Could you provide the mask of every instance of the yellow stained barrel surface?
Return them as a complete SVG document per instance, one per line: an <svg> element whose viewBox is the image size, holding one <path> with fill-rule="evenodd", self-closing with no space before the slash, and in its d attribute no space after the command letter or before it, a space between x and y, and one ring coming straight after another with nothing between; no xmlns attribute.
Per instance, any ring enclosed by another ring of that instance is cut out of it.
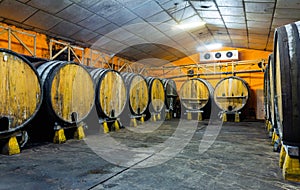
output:
<svg viewBox="0 0 300 190"><path fill-rule="evenodd" d="M147 82L144 79L144 78L138 75L136 75L132 80L129 91L129 96L130 106L135 114L142 114L147 108L148 103L149 99Z"/></svg>
<svg viewBox="0 0 300 190"><path fill-rule="evenodd" d="M275 85L274 81L274 77L276 77L272 75L274 75L274 70L273 66L274 66L270 61L269 70L269 77L268 77L270 85L270 102L269 100L270 106L269 104L270 108L270 112L271 122L273 126L275 123L275 105L274 101L275 97L275 92L274 87L275 89L274 83ZM280 79L277 79L277 82L281 82ZM277 90L279 90L278 88Z"/></svg>
<svg viewBox="0 0 300 190"><path fill-rule="evenodd" d="M278 40L276 43L277 48L276 49L276 59L275 66L276 70L275 77L272 79L276 79L276 81L272 81L276 83L276 94L278 110L279 117L278 118L281 124L283 123L283 116L284 118L283 111L284 107L282 103L282 90L281 86L282 82L281 75L281 61L280 56L281 52L278 50L280 49L279 47ZM271 101L275 99L275 93L274 95L272 92L271 97ZM271 106L275 106L273 101L271 105ZM272 87L274 90L274 84L273 82ZM275 115L275 113L270 113L273 115ZM282 51L284 51L283 49ZM274 69L273 67L272 69ZM273 97L274 99L272 99ZM299 89L299 86L298 87Z"/></svg>
<svg viewBox="0 0 300 190"><path fill-rule="evenodd" d="M164 105L165 99L165 95L164 88L162 82L158 79L154 79L152 83L151 90L151 103L153 107L155 112L160 112L162 109Z"/></svg>
<svg viewBox="0 0 300 190"><path fill-rule="evenodd" d="M246 103L248 99L248 89L245 83L241 80L234 78L228 78L224 80L223 80L217 84L215 88L214 95L214 99L216 103L219 108L225 111L237 111L243 108Z"/></svg>
<svg viewBox="0 0 300 190"><path fill-rule="evenodd" d="M19 58L11 54L1 52L0 55L0 117L8 117L12 118L11 128L14 128L22 124L30 118L34 114L38 107L40 103L41 99L41 90L37 75L29 65ZM6 126L0 126L0 131L2 127L8 127Z"/></svg>
<svg viewBox="0 0 300 190"><path fill-rule="evenodd" d="M99 92L100 101L100 105L105 115L110 117L112 116L112 112L114 112L114 117L116 117L120 115L123 110L125 106L126 100L126 88L123 79L119 73L110 71L105 74L101 81Z"/></svg>
<svg viewBox="0 0 300 190"><path fill-rule="evenodd" d="M182 103L185 107L185 108L193 110L197 109L197 110L202 108L208 103L210 94L209 95L209 91L208 87L201 81L199 80L189 80L184 83L183 84L180 90L180 95Z"/></svg>
<svg viewBox="0 0 300 190"><path fill-rule="evenodd" d="M71 117L72 113L77 113L78 122L85 118L92 108L94 102L94 98L95 94L94 91L94 87L92 79L89 74L85 69L78 65L74 64L67 64L60 68L57 72L52 82L51 89L51 101L52 107L54 111L59 117L65 121L69 122L73 122Z"/></svg>

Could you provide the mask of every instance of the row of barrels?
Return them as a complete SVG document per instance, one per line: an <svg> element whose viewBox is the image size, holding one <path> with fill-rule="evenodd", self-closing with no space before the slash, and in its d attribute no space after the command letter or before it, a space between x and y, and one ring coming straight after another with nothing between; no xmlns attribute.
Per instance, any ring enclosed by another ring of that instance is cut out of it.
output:
<svg viewBox="0 0 300 190"><path fill-rule="evenodd" d="M125 120L130 118L130 116L145 116L149 118L152 113L159 113L166 108L173 111L177 94L175 82L167 79L161 80L157 78L149 77L143 77L142 75L131 73L120 73L113 70L103 69L87 68L74 62L40 60L37 62L30 62L23 56L9 50L0 48L0 139L8 139L17 135L21 131L26 128L31 132L33 136L43 136L43 133L51 135L56 131L60 129L76 127L82 123L88 116L92 109L96 108L99 118L103 120L120 118L122 115Z"/></svg>
<svg viewBox="0 0 300 190"><path fill-rule="evenodd" d="M300 35L300 21L282 26L275 29L274 38L274 44L273 53L269 56L269 60L265 70L264 81L264 92L265 108L266 124L269 132L272 137L272 143L274 146L274 150L280 150L280 167L283 168L283 178L295 181L300 181L300 112L299 100L300 92Z"/></svg>
<svg viewBox="0 0 300 190"><path fill-rule="evenodd" d="M249 86L246 81L239 77L233 76L221 79L216 85L215 88L206 80L199 78L195 78L184 82L180 90L180 97L182 104L188 112L204 111L205 117L211 116L211 112L216 106L219 110L214 112L218 114L220 109L224 113L237 113L244 108L249 98L250 92Z"/></svg>

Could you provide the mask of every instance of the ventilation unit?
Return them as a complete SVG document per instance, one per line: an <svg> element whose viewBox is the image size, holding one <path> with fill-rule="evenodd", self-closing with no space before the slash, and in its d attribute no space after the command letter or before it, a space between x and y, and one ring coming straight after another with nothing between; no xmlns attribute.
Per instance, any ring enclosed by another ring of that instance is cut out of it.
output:
<svg viewBox="0 0 300 190"><path fill-rule="evenodd" d="M214 62L225 61L229 61L238 60L239 58L238 54L238 50L227 50L229 51L224 51L210 52L206 52L200 53L200 62Z"/></svg>

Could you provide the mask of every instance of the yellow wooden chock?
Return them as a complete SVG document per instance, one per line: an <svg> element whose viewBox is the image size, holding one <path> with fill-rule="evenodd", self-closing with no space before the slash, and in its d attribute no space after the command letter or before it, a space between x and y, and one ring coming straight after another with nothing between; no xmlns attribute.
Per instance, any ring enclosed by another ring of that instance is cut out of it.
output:
<svg viewBox="0 0 300 190"><path fill-rule="evenodd" d="M166 112L166 120L170 120L171 118L171 113L170 112Z"/></svg>
<svg viewBox="0 0 300 190"><path fill-rule="evenodd" d="M268 120L268 124L267 128L268 132L271 132L273 127L272 126L271 122L269 121Z"/></svg>
<svg viewBox="0 0 300 190"><path fill-rule="evenodd" d="M159 112L157 115L157 120L161 120L161 114Z"/></svg>
<svg viewBox="0 0 300 190"><path fill-rule="evenodd" d="M279 162L279 167L282 168L283 168L283 165L285 161L286 153L284 146L282 144L281 148Z"/></svg>
<svg viewBox="0 0 300 190"><path fill-rule="evenodd" d="M266 118L265 123L265 127L268 132L268 126L269 122Z"/></svg>
<svg viewBox="0 0 300 190"><path fill-rule="evenodd" d="M227 114L224 112L222 115L222 120L223 122L227 122Z"/></svg>
<svg viewBox="0 0 300 190"><path fill-rule="evenodd" d="M8 141L5 145L2 150L2 154L10 155L19 154L20 152L20 150L19 145L15 136L14 137L10 137Z"/></svg>
<svg viewBox="0 0 300 190"><path fill-rule="evenodd" d="M107 122L105 122L107 121L103 122L103 127L104 133L109 133L109 128Z"/></svg>
<svg viewBox="0 0 300 190"><path fill-rule="evenodd" d="M84 131L83 126L79 126L79 128L78 126L74 134L74 139L80 140L84 138L85 136L85 135Z"/></svg>
<svg viewBox="0 0 300 190"><path fill-rule="evenodd" d="M57 144L60 144L66 142L66 138L64 133L64 129L58 129L60 130L56 130L54 136L53 142Z"/></svg>
<svg viewBox="0 0 300 190"><path fill-rule="evenodd" d="M137 123L136 118L132 118L130 124L131 127L137 127Z"/></svg>
<svg viewBox="0 0 300 190"><path fill-rule="evenodd" d="M144 123L144 119L143 115L140 119L140 122L143 123Z"/></svg>
<svg viewBox="0 0 300 190"><path fill-rule="evenodd" d="M115 119L114 126L114 127L116 131L120 129L119 122L116 120Z"/></svg>
<svg viewBox="0 0 300 190"><path fill-rule="evenodd" d="M158 121L156 119L156 115L154 113L151 117L152 121L154 122Z"/></svg>
<svg viewBox="0 0 300 190"><path fill-rule="evenodd" d="M271 144L274 145L275 143L279 138L279 136L277 134L275 130L274 130L272 134L272 139Z"/></svg>
<svg viewBox="0 0 300 190"><path fill-rule="evenodd" d="M187 120L192 120L192 113L191 112L187 112Z"/></svg>
<svg viewBox="0 0 300 190"><path fill-rule="evenodd" d="M235 122L240 122L240 115L237 113L235 113Z"/></svg>
<svg viewBox="0 0 300 190"><path fill-rule="evenodd" d="M200 112L198 112L198 121L202 121L203 120L202 115L202 113Z"/></svg>
<svg viewBox="0 0 300 190"><path fill-rule="evenodd" d="M282 173L283 173L283 178L286 180L288 180L296 182L300 182L300 162L299 158L291 158L287 153L284 161Z"/></svg>

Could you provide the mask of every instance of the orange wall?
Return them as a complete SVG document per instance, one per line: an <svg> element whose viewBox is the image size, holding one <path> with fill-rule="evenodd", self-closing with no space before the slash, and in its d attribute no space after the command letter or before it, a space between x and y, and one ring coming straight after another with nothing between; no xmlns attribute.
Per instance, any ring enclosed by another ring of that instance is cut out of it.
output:
<svg viewBox="0 0 300 190"><path fill-rule="evenodd" d="M24 32L31 34L36 35L36 55L39 57L45 58L49 58L49 51L48 40L49 40L46 35L26 30L23 30L14 26L9 26L13 30ZM15 36L11 35L11 50L21 54L30 55L30 54L21 44L16 38ZM26 35L16 32L14 32L18 38L19 37L23 42L23 43L27 45L29 49L33 52L34 50L34 38L30 36ZM8 49L8 32L6 32L2 34L0 36L0 47ZM3 24L1 23L0 25L4 27L8 27L8 26L9 25ZM1 29L0 27L0 31L3 31L2 27Z"/></svg>

